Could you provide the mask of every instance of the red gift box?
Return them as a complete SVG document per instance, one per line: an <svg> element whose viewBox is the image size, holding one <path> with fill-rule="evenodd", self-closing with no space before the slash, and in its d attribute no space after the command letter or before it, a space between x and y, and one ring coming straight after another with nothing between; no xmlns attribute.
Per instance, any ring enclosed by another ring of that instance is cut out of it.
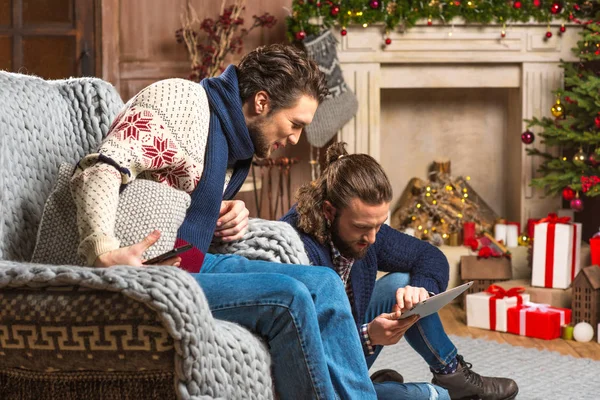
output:
<svg viewBox="0 0 600 400"><path fill-rule="evenodd" d="M600 265L600 237L594 237L589 240L591 255L591 264L594 265Z"/></svg>
<svg viewBox="0 0 600 400"><path fill-rule="evenodd" d="M561 326L565 324L569 324L571 320L571 309L557 308L544 304L528 303L522 305L518 305L507 310L507 332L523 336L548 340L561 337Z"/></svg>

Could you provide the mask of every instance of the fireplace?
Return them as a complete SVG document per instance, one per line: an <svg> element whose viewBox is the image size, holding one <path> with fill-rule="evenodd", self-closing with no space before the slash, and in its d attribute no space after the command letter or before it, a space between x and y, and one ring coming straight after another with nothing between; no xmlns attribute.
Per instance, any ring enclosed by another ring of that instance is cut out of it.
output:
<svg viewBox="0 0 600 400"><path fill-rule="evenodd" d="M576 27L568 26L565 33L546 39L547 26L535 24L508 26L506 38L500 38L501 26L417 26L405 32L391 32L392 43L385 47L381 27L349 27L347 36L339 37L338 56L348 84L357 95L360 104L357 116L342 129L338 138L349 143L349 151L367 153L380 161L390 176L394 188L395 202L412 176L426 178L426 165L435 158L451 159L454 175L471 175L473 188L502 216L523 223L529 218L544 216L560 206L560 198L544 196L543 191L530 187L529 183L536 174L538 160L527 155L519 136L527 127L523 120L533 117L549 116L554 99L551 91L562 86L562 71L559 66L561 60L576 61L571 52L578 39ZM545 146L537 139L532 145L544 150ZM550 26L552 32L558 32L558 26Z"/></svg>

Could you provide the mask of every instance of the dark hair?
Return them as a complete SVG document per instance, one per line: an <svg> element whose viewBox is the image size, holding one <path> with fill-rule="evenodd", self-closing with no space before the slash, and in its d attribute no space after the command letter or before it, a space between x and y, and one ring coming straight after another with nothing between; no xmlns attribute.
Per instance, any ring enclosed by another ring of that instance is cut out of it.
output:
<svg viewBox="0 0 600 400"><path fill-rule="evenodd" d="M357 198L370 205L378 205L384 202L391 202L393 195L391 184L380 164L371 156L364 154L350 154L345 150L346 142L333 143L327 150L326 157L326 166L321 175L316 181L301 186L297 193L298 226L300 230L314 237L321 243L330 239L323 212L323 203L328 201L339 210L345 209L353 199Z"/></svg>
<svg viewBox="0 0 600 400"><path fill-rule="evenodd" d="M259 47L252 51L242 58L237 67L240 94L243 104L258 92L263 90L267 92L270 98L270 112L282 109L293 107L302 95L307 95L315 99L320 104L328 93L325 77L313 60L309 59L305 52L291 45L274 44Z"/></svg>

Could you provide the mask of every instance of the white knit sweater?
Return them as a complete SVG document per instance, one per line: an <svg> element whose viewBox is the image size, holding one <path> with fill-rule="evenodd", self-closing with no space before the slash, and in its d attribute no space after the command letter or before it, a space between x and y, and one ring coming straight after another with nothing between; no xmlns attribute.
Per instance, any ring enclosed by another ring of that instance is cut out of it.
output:
<svg viewBox="0 0 600 400"><path fill-rule="evenodd" d="M119 248L119 241L115 238L114 229L120 188L138 177L158 181L189 193L193 191L202 177L206 147L209 131L210 110L206 93L200 84L181 79L167 79L148 86L129 101L113 123L107 136L96 153L88 155L81 160L71 182L73 195L78 211L78 228L81 240L78 252L86 258L88 265L92 265L97 257L106 252ZM233 172L228 169L226 182Z"/></svg>

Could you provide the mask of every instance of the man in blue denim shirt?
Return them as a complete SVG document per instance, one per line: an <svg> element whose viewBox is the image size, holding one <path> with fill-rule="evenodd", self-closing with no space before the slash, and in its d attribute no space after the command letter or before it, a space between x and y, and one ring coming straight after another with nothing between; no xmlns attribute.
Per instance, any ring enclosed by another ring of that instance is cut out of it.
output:
<svg viewBox="0 0 600 400"><path fill-rule="evenodd" d="M446 291L449 269L447 261L442 252L430 244L399 232L385 225L392 196L391 185L380 165L370 156L362 154L349 155L344 148L344 143L336 143L327 150L327 166L317 181L299 188L298 203L282 219L296 228L299 232L312 264L327 266L337 272L345 286L369 368L384 346L396 344L405 334L408 342L427 362L433 374L433 385L373 380L379 399L440 399L444 398L493 400L514 399L519 390L512 379L483 377L471 370L471 364L464 361L446 334L437 313L421 319L415 317L399 320L398 315L431 295ZM391 272L376 282L377 270Z"/></svg>

